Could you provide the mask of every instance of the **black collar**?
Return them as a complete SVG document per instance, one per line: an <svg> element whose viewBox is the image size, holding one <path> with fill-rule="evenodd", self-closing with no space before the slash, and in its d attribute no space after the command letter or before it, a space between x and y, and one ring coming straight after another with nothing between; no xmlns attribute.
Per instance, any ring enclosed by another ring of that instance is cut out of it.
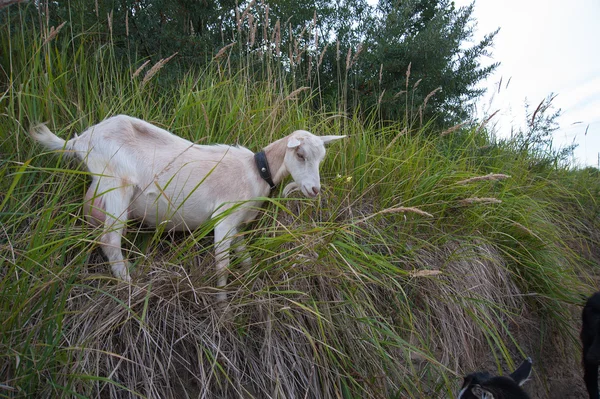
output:
<svg viewBox="0 0 600 399"><path fill-rule="evenodd" d="M269 165L264 151L260 151L254 155L255 161L258 171L260 175L269 185L272 191L276 186L273 181L271 175Z"/></svg>

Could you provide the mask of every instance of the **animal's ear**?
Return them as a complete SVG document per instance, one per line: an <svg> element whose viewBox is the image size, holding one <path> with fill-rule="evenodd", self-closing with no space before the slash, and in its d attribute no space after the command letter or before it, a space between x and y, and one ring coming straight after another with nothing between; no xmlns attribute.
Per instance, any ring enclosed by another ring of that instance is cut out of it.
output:
<svg viewBox="0 0 600 399"><path fill-rule="evenodd" d="M341 139L346 137L345 135L341 136L330 135L328 136L319 136L323 143L324 144L326 145L333 141Z"/></svg>
<svg viewBox="0 0 600 399"><path fill-rule="evenodd" d="M520 386L524 384L529 378L531 374L532 370L532 359L527 357L522 363L514 372L510 374L510 377Z"/></svg>
<svg viewBox="0 0 600 399"><path fill-rule="evenodd" d="M472 379L473 379L471 375L464 377L464 381L460 391L456 399L464 399L464 397L465 393L469 390L469 386L471 383Z"/></svg>
<svg viewBox="0 0 600 399"><path fill-rule="evenodd" d="M299 147L302 143L303 142L298 139L293 137L288 140L287 145L288 148L295 148Z"/></svg>
<svg viewBox="0 0 600 399"><path fill-rule="evenodd" d="M479 385L474 385L471 389L471 393L476 397L480 399L494 399L494 395L490 392Z"/></svg>

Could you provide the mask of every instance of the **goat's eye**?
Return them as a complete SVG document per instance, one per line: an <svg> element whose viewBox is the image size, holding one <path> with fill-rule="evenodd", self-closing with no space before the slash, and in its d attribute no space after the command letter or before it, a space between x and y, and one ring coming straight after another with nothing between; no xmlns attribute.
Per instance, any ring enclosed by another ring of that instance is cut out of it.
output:
<svg viewBox="0 0 600 399"><path fill-rule="evenodd" d="M303 155L299 153L297 153L297 157L302 161L305 161L305 159L304 155Z"/></svg>

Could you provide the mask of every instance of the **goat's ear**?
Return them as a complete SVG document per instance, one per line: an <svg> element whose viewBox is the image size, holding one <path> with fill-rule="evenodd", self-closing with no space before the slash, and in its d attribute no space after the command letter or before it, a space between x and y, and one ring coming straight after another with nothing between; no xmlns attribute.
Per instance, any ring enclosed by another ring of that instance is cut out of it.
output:
<svg viewBox="0 0 600 399"><path fill-rule="evenodd" d="M330 135L328 136L319 136L323 143L324 144L326 145L333 141L341 139L346 137L345 135L341 136Z"/></svg>
<svg viewBox="0 0 600 399"><path fill-rule="evenodd" d="M298 139L293 137L289 139L287 143L287 148L295 148L299 147L302 143L303 142Z"/></svg>
<svg viewBox="0 0 600 399"><path fill-rule="evenodd" d="M514 372L509 375L519 386L522 386L529 378L531 374L532 370L532 359L527 357L522 363Z"/></svg>

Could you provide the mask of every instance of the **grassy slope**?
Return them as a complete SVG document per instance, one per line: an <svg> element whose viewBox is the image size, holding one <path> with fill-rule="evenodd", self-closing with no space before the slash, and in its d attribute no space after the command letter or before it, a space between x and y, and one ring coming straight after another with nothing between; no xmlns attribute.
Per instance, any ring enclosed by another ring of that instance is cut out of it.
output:
<svg viewBox="0 0 600 399"><path fill-rule="evenodd" d="M277 78L259 84L248 78L247 71L226 75L226 57L214 62L207 71L190 73L175 86L161 87L155 78L143 84L144 76L130 77L142 61L123 66L115 60L110 43L98 47L94 35L75 35L66 28L47 44L13 12L13 26L2 25L2 65L7 83L0 100L4 113L0 121L0 265L1 275L0 394L8 396L102 396L183 397L209 393L215 397L451 397L464 373L486 365L506 370L527 354L543 364L548 348L543 337L561 330L551 355L576 359L573 328L569 304L580 302L579 294L593 291L588 273L594 260L597 176L560 168L536 167L536 159L511 150L510 143L491 143L484 132L473 129L444 135L424 127L397 125L382 127L346 115L310 111L311 93L295 94ZM87 180L84 168L33 145L25 133L32 123L46 120L54 132L66 138L105 118L118 113L130 114L155 123L193 141L204 143L239 143L255 150L295 128L305 128L319 134L347 134L350 138L331 147L322 168L323 193L318 200L272 198L265 207L263 216L245 232L254 261L249 269L232 264L229 309L225 315L214 306L215 286L210 225L189 234L155 233L132 223L126 238L127 253L135 268L133 286L114 281L96 248L97 233L84 222L80 206ZM507 175L470 180L491 174Z"/></svg>

